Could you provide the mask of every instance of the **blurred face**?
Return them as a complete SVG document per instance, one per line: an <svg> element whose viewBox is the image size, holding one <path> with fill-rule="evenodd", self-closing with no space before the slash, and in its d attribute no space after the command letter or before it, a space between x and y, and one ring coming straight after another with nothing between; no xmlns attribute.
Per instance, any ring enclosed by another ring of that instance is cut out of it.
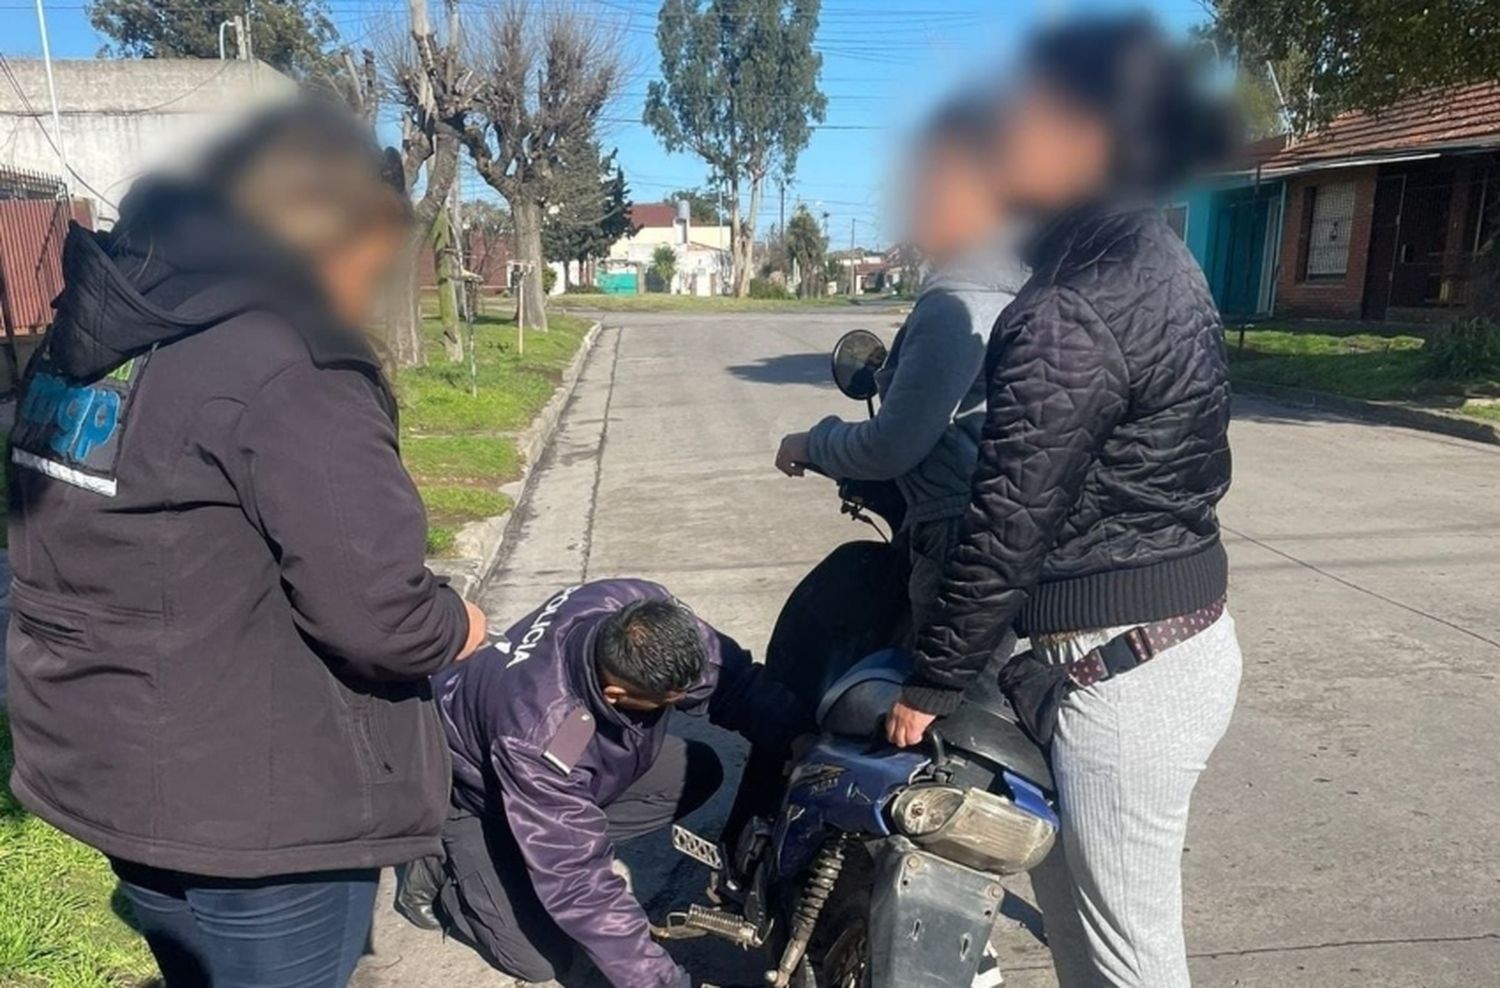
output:
<svg viewBox="0 0 1500 988"><path fill-rule="evenodd" d="M1031 83L1010 107L996 154L996 173L1003 179L1006 192L1017 205L1034 211L1051 212L1067 208L1102 192L1108 183L1112 153L1110 132L1104 122L1074 106L1042 84Z"/></svg>
<svg viewBox="0 0 1500 988"><path fill-rule="evenodd" d="M610 705L620 710L637 714L649 714L677 704L684 698L685 693L678 691L661 694L652 694L644 693L615 679L601 670L600 674L603 697Z"/></svg>
<svg viewBox="0 0 1500 988"><path fill-rule="evenodd" d="M343 322L352 327L365 327L373 320L378 302L394 270L405 240L403 227L393 221L369 224L362 232L320 252L315 262L316 274L335 313Z"/></svg>
<svg viewBox="0 0 1500 988"><path fill-rule="evenodd" d="M923 254L939 262L979 245L992 235L1000 221L993 180L988 174L988 164L977 150L952 141L940 141L926 151L918 164L910 223L911 241Z"/></svg>

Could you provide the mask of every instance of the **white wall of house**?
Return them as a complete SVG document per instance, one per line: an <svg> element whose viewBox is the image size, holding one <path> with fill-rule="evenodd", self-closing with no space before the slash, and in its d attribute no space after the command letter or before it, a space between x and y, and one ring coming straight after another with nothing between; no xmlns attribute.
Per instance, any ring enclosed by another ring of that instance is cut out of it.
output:
<svg viewBox="0 0 1500 988"><path fill-rule="evenodd" d="M254 108L294 97L297 84L268 65L259 62L188 59L99 59L53 61L61 120L62 143L76 179L69 177L73 195L94 200L94 217L107 227L117 216L117 206L133 181L148 169L189 162L192 150L233 124ZM10 59L8 63L25 98L9 85L0 85L0 166L58 175L63 172L51 141L53 122L44 66L40 60Z"/></svg>

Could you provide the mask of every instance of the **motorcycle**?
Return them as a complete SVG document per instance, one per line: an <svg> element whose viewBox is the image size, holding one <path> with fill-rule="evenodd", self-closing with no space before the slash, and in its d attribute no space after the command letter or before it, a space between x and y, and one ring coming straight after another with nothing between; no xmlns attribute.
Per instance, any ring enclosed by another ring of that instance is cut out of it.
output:
<svg viewBox="0 0 1500 988"><path fill-rule="evenodd" d="M896 749L884 741L883 721L910 670L910 654L897 645L909 634L906 552L894 539L905 503L894 484L844 481L838 485L843 512L878 529L883 520L892 536L847 542L834 550L795 587L780 614L767 651L766 670L817 710L818 732L787 759L756 750L746 765L721 845L674 827L674 847L710 868L707 899L670 915L657 934L667 939L712 935L768 954L765 982L773 988L949 988L974 984L1004 897L999 878L1032 869L1051 848L1058 826L1046 756L1020 727L991 675L982 676L956 713L939 721L923 749ZM857 330L841 339L833 350L833 377L841 392L874 408L875 373L886 357L885 345L874 334Z"/></svg>

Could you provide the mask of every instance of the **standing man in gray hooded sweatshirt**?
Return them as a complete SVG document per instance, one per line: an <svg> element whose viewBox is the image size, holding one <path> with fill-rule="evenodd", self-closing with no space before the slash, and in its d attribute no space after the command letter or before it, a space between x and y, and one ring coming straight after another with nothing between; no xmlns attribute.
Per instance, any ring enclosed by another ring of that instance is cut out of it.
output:
<svg viewBox="0 0 1500 988"><path fill-rule="evenodd" d="M1029 274L1008 245L1014 241L994 198L995 177L986 170L995 114L988 101L958 102L943 110L928 128L916 170L911 225L913 243L933 266L876 379L881 402L875 417L852 423L830 415L809 430L784 437L775 464L788 476L801 476L806 464L839 479L894 480L908 503L904 530L911 552L910 594L914 626L923 625L936 599L943 567L967 505L985 410L984 355L991 328Z"/></svg>

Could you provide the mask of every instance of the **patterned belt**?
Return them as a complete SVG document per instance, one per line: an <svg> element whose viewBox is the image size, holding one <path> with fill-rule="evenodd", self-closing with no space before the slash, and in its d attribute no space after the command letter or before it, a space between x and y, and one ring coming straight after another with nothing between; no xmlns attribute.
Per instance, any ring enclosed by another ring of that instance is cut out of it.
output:
<svg viewBox="0 0 1500 988"><path fill-rule="evenodd" d="M1216 622L1224 613L1226 601L1221 598L1211 604L1189 613L1134 627L1073 661L1066 663L1067 676L1076 687L1084 688L1114 677L1147 662L1162 652L1190 639Z"/></svg>

